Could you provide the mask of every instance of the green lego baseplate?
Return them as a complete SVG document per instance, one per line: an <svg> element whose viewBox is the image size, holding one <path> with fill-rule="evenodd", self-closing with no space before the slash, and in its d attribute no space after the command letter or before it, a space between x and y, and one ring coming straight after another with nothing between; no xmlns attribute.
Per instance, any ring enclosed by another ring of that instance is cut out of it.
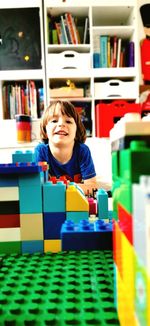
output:
<svg viewBox="0 0 150 326"><path fill-rule="evenodd" d="M32 255L28 254L19 255L15 254L7 255L1 255L2 259L0 269L0 326L4 325L19 326L25 325L34 326L34 325L41 326L47 325L58 326L76 325L81 326L93 325L92 326L120 325L114 303L114 270L112 251L89 251L73 252L48 253L44 254L37 253Z"/></svg>

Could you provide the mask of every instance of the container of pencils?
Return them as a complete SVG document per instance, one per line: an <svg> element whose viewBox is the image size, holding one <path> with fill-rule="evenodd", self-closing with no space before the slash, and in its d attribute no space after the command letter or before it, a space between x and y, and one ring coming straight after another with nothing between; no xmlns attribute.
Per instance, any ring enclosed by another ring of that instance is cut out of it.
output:
<svg viewBox="0 0 150 326"><path fill-rule="evenodd" d="M17 142L21 143L24 142L31 142L31 127L32 125L31 116L27 115L20 114L22 115L17 115L15 116L16 122L16 128L17 138Z"/></svg>

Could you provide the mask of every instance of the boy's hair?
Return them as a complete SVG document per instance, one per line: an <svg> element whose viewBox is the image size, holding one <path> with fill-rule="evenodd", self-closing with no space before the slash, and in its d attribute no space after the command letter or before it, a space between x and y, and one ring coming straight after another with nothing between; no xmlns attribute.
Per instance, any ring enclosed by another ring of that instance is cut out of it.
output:
<svg viewBox="0 0 150 326"><path fill-rule="evenodd" d="M46 130L46 126L47 126L51 113L52 115L55 113L55 109L57 104L60 104L61 108L61 111L63 115L66 115L73 118L76 124L77 128L76 134L75 141L82 143L84 143L86 139L86 130L82 122L79 114L73 105L73 104L68 101L55 100L57 101L52 101L50 104L43 113L41 120L40 127L40 135L41 139L44 143L48 143L48 138Z"/></svg>

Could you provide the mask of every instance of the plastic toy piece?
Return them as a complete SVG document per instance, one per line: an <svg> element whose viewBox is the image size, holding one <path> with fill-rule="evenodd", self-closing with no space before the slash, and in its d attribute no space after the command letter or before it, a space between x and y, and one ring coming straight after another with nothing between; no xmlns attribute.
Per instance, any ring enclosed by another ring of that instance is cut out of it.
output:
<svg viewBox="0 0 150 326"><path fill-rule="evenodd" d="M99 219L107 219L108 217L108 196L107 192L103 189L98 189L97 194L97 201L98 215Z"/></svg>
<svg viewBox="0 0 150 326"><path fill-rule="evenodd" d="M66 190L66 211L89 211L89 205L88 201L78 188L73 185L69 185L67 189Z"/></svg>

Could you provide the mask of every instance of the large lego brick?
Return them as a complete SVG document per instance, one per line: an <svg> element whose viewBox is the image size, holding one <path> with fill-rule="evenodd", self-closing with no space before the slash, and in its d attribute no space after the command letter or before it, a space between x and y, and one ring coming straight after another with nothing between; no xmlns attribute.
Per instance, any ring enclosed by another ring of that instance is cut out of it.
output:
<svg viewBox="0 0 150 326"><path fill-rule="evenodd" d="M21 240L20 235L20 228L18 227L14 228L1 228L0 231L0 242L6 242L4 241L8 242L19 241Z"/></svg>
<svg viewBox="0 0 150 326"><path fill-rule="evenodd" d="M22 250L22 254L29 253L29 254L38 253L43 253L44 251L44 245L43 240L34 240L30 241L22 241L21 250Z"/></svg>
<svg viewBox="0 0 150 326"><path fill-rule="evenodd" d="M0 242L0 254L11 254L15 253L20 254L22 253L21 246L21 241L6 241L4 242Z"/></svg>
<svg viewBox="0 0 150 326"><path fill-rule="evenodd" d="M20 227L21 227L20 231L21 235L21 239L22 241L37 240L43 240L44 236L43 235L43 214L41 213L35 213L31 214L20 214Z"/></svg>
<svg viewBox="0 0 150 326"><path fill-rule="evenodd" d="M7 164L0 164L0 174L17 174L15 175L22 174L30 174L37 173L41 171L43 171L42 170L41 166L40 166L35 163L18 163L17 165L13 163L9 163Z"/></svg>
<svg viewBox="0 0 150 326"><path fill-rule="evenodd" d="M59 181L55 184L53 184L53 182L49 181L51 182L46 182L43 186L43 211L46 212L65 212L66 210L66 186L63 182Z"/></svg>
<svg viewBox="0 0 150 326"><path fill-rule="evenodd" d="M75 212L66 212L66 218L67 220L71 220L75 223L79 223L81 219L82 220L83 219L88 220L89 218L89 212L85 211L87 212L83 212L79 211L81 212L77 212L73 211Z"/></svg>
<svg viewBox="0 0 150 326"><path fill-rule="evenodd" d="M145 326L150 325L150 278L147 272L147 271L141 262L141 260L136 254L135 265L135 281L134 279L135 285L135 309L139 325L143 325Z"/></svg>
<svg viewBox="0 0 150 326"><path fill-rule="evenodd" d="M19 193L20 203L19 201L20 207L20 212L21 214L36 213L42 213L42 187L41 185L33 186L29 184L28 186L22 186L21 183L19 189ZM20 184L20 181L19 182Z"/></svg>
<svg viewBox="0 0 150 326"><path fill-rule="evenodd" d="M63 225L61 230L62 250L68 251L69 250L77 250L75 251L82 250L112 250L112 225L113 224L109 223L108 224L102 221L98 220L94 223L90 223L86 220L81 220L80 223L76 224L72 221L66 221Z"/></svg>
<svg viewBox="0 0 150 326"><path fill-rule="evenodd" d="M88 211L89 213L89 205L88 201L83 193L74 185L71 185L67 187L66 192L66 211Z"/></svg>
<svg viewBox="0 0 150 326"><path fill-rule="evenodd" d="M18 181L18 176L9 174L7 175L8 174L2 175L1 173L0 178L0 187L13 187L18 186L19 180Z"/></svg>
<svg viewBox="0 0 150 326"><path fill-rule="evenodd" d="M19 150L15 151L12 155L12 163L23 162L21 163L34 162L35 160L34 153L32 151L28 150L24 152Z"/></svg>
<svg viewBox="0 0 150 326"><path fill-rule="evenodd" d="M18 214L20 213L19 201L0 201L0 214L3 215Z"/></svg>
<svg viewBox="0 0 150 326"><path fill-rule="evenodd" d="M0 214L0 228L13 228L20 227L20 215L18 214Z"/></svg>
<svg viewBox="0 0 150 326"><path fill-rule="evenodd" d="M61 240L59 239L51 239L49 240L44 240L44 250L45 254L46 252L57 253L61 251Z"/></svg>
<svg viewBox="0 0 150 326"><path fill-rule="evenodd" d="M61 228L66 219L66 213L64 212L54 212L48 213L44 212L43 215L44 233L44 239L48 240L49 239L60 239L60 234Z"/></svg>
<svg viewBox="0 0 150 326"><path fill-rule="evenodd" d="M120 227L121 230L127 238L129 242L133 245L133 219L132 215L128 212L126 210L119 202L118 204L118 216L119 220L118 223Z"/></svg>
<svg viewBox="0 0 150 326"><path fill-rule="evenodd" d="M18 201L19 199L19 188L17 187L1 187L0 190L0 201Z"/></svg>
<svg viewBox="0 0 150 326"><path fill-rule="evenodd" d="M122 277L122 252L121 231L119 225L117 221L113 221L113 255L114 261L116 265L121 277Z"/></svg>
<svg viewBox="0 0 150 326"><path fill-rule="evenodd" d="M107 219L108 217L108 193L103 189L98 189L96 196L97 200L97 214L99 219Z"/></svg>
<svg viewBox="0 0 150 326"><path fill-rule="evenodd" d="M132 141L129 149L127 149L120 151L120 177L124 180L128 180L133 183L134 182L135 183L139 182L139 177L141 174L150 175L150 149L145 142L141 141Z"/></svg>

